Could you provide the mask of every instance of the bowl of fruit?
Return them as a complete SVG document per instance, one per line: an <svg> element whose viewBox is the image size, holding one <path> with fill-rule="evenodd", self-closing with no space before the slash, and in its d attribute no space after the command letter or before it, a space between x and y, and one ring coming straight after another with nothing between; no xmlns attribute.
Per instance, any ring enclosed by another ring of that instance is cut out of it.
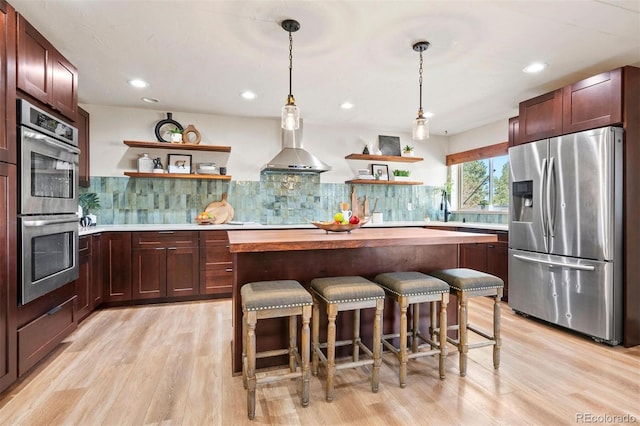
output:
<svg viewBox="0 0 640 426"><path fill-rule="evenodd" d="M353 230L358 228L367 223L367 220L362 220L355 215L352 215L348 220L344 217L343 213L339 212L334 215L333 221L311 221L311 223L318 228L326 231L326 233L330 232L347 232L349 233Z"/></svg>
<svg viewBox="0 0 640 426"><path fill-rule="evenodd" d="M213 213L209 213L209 212L204 211L200 213L199 213L195 220L199 225L214 224L215 222L215 216Z"/></svg>

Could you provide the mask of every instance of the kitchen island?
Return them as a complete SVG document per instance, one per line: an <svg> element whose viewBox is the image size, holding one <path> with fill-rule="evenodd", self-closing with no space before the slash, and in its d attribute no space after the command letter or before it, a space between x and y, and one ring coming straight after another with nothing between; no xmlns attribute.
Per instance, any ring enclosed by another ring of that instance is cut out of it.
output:
<svg viewBox="0 0 640 426"><path fill-rule="evenodd" d="M368 228L364 227L351 232L329 233L319 229L262 230L228 231L228 238L234 264L234 277L232 290L234 339L232 343L232 368L234 373L241 373L241 355L242 351L241 324L242 315L240 289L244 284L255 281L283 279L295 279L308 288L311 280L318 277L349 275L359 275L369 279L382 272L414 270L427 273L433 270L458 267L458 244L497 242L497 235L419 228ZM256 330L258 351L273 349L286 346L286 323L284 319L262 320ZM395 309L389 309L394 305L386 304L384 319L385 331L393 327L396 316ZM347 317L341 317L338 326L338 339L344 330L350 330L350 325ZM372 312L362 312L362 322L371 321ZM428 318L428 309L422 309L421 317ZM449 309L449 318L455 318L455 309ZM363 333L363 341L371 337Z"/></svg>

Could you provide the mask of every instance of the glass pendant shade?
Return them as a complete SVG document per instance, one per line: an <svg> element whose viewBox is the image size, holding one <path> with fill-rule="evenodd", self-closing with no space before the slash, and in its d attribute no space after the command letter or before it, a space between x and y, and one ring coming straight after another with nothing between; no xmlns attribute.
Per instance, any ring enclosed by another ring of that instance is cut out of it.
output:
<svg viewBox="0 0 640 426"><path fill-rule="evenodd" d="M428 119L420 116L413 122L412 135L412 140L425 140L429 138L429 134Z"/></svg>
<svg viewBox="0 0 640 426"><path fill-rule="evenodd" d="M300 123L300 109L294 104L289 104L289 103L282 107L281 127L286 130L294 130L299 129Z"/></svg>

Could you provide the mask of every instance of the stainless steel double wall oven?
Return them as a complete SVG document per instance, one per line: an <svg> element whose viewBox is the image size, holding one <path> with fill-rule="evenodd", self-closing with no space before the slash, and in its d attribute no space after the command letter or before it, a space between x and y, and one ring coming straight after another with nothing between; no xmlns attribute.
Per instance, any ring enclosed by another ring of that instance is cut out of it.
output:
<svg viewBox="0 0 640 426"><path fill-rule="evenodd" d="M25 304L78 278L78 218L76 214L78 207L78 130L72 126L19 98L18 105L19 177L19 209L18 213L19 241L21 253L20 278L20 303Z"/></svg>

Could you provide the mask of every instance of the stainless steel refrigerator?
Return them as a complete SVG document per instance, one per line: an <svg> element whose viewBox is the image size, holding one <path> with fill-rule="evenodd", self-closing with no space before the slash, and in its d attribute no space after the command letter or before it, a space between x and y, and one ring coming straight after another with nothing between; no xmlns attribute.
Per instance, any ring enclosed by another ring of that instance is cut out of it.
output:
<svg viewBox="0 0 640 426"><path fill-rule="evenodd" d="M509 153L510 182L509 269L509 304L513 310L574 330L613 345L620 344L622 337L622 201L622 146L623 128L606 127L538 141L510 148Z"/></svg>

